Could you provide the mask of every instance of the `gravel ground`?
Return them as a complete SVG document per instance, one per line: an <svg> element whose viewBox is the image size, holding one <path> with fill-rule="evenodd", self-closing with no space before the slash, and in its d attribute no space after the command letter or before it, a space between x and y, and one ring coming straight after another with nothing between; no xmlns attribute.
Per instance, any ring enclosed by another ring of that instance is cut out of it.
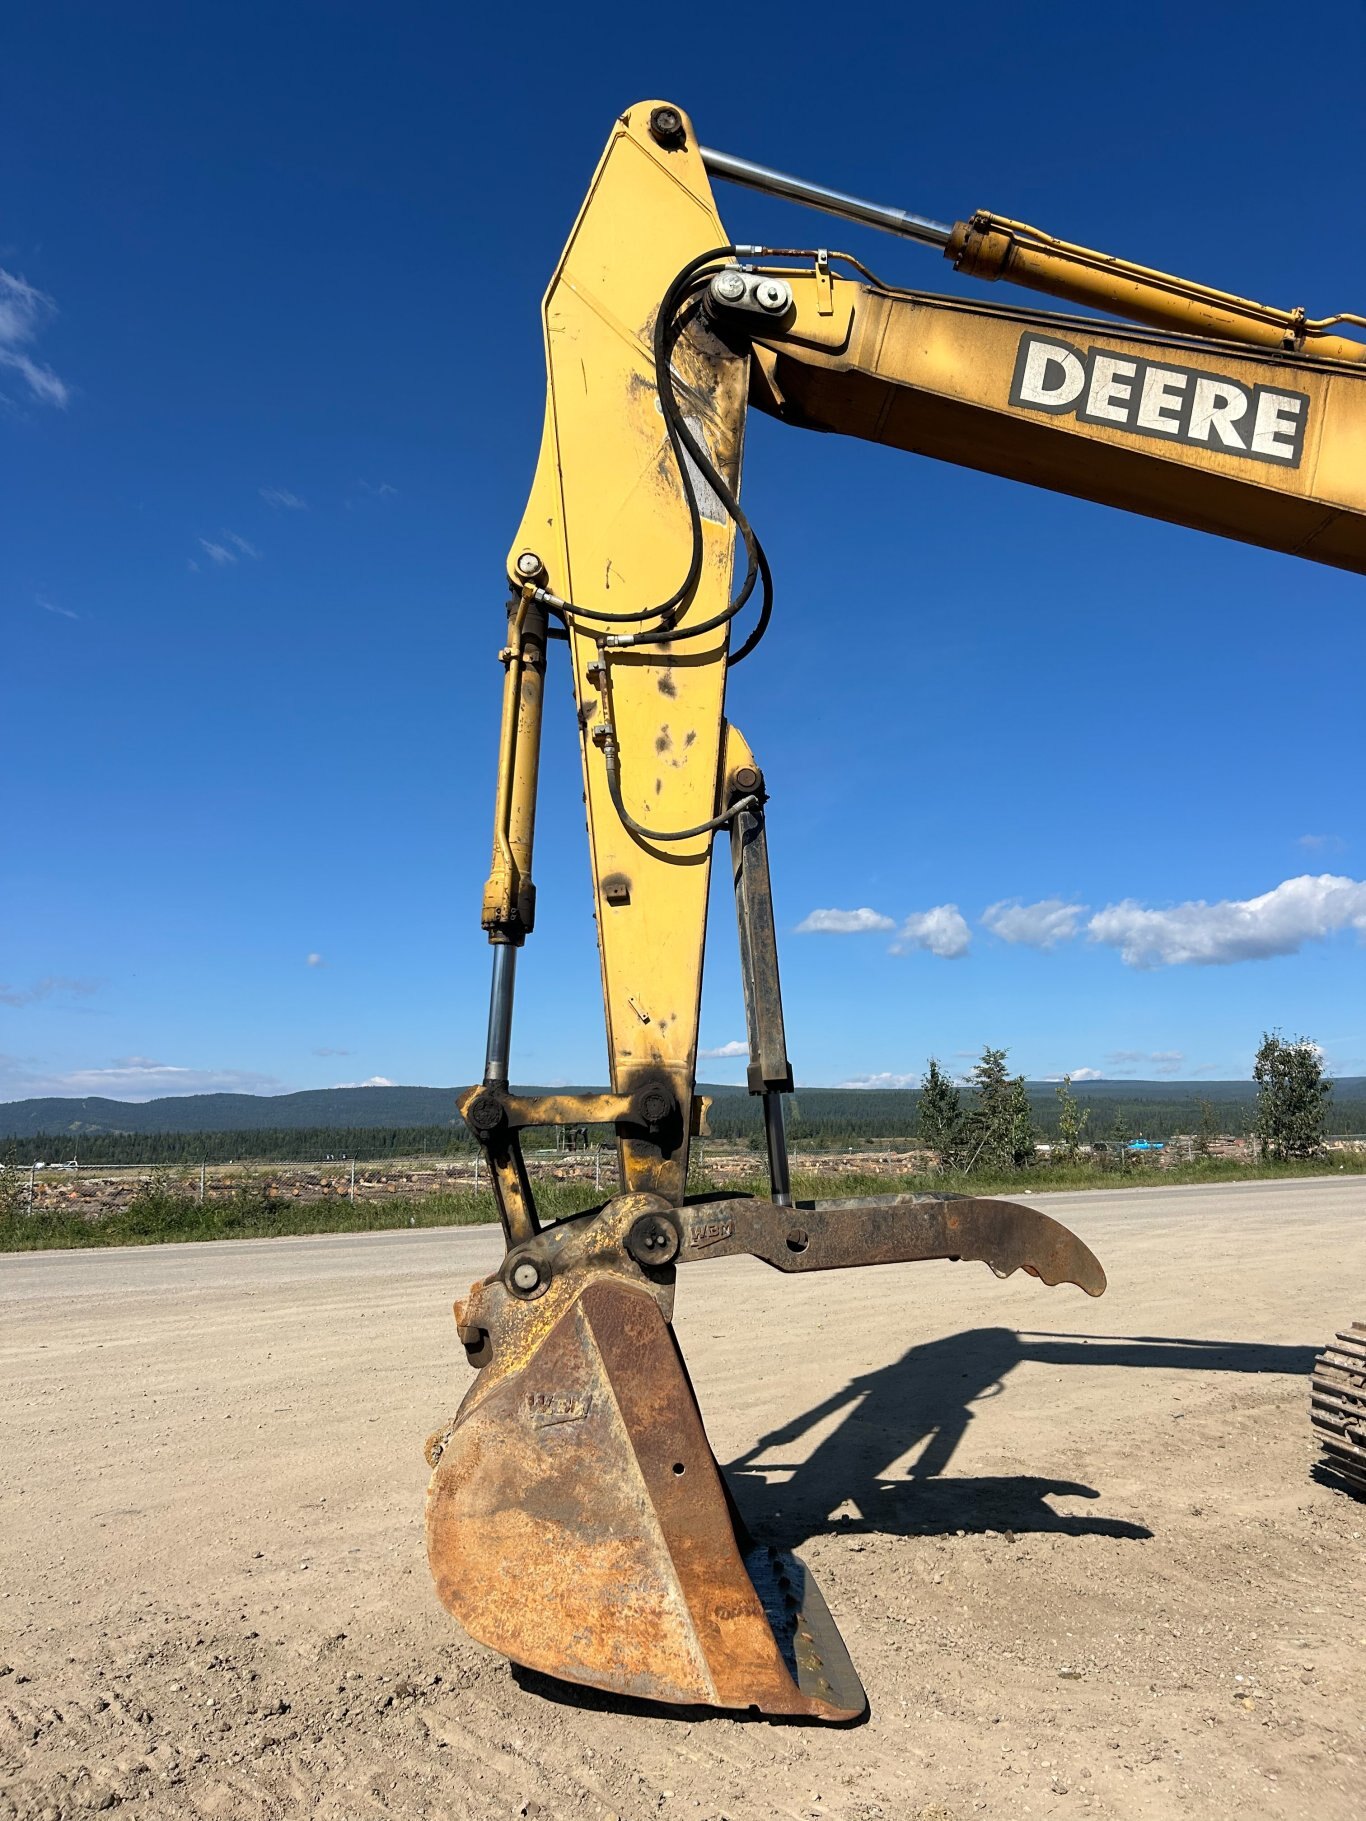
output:
<svg viewBox="0 0 1366 1821"><path fill-rule="evenodd" d="M952 1821L1023 1815L1340 1821L1366 1813L1366 1506L1313 1480L1306 1383L1312 1355L1334 1329L1366 1315L1366 1180L1350 1179L1038 1197L1094 1247L1111 1275L1103 1300L947 1263L785 1279L750 1261L717 1261L682 1273L677 1326L716 1450L755 1526L801 1548L823 1588L871 1697L869 1722L843 1731L636 1709L520 1673L466 1640L433 1600L422 1549L423 1439L457 1403L468 1379L449 1305L499 1254L490 1229L440 1230L4 1257L0 1270L0 1817L61 1818L129 1805L139 1816L250 1817L778 1817Z"/></svg>

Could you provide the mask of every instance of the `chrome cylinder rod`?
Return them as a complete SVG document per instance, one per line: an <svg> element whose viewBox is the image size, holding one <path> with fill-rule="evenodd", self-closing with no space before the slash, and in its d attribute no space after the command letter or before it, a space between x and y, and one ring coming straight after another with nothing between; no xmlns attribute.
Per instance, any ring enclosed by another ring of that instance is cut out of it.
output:
<svg viewBox="0 0 1366 1821"><path fill-rule="evenodd" d="M898 209L872 203L821 185L809 183L742 158L702 146L701 155L706 169L712 176L821 210L843 219L878 228L932 246L945 248L953 231L951 226Z"/></svg>
<svg viewBox="0 0 1366 1821"><path fill-rule="evenodd" d="M771 1187L771 1199L776 1206L790 1206L792 1202L790 1171L786 1140L784 1114L781 1094L776 1091L766 1091L763 1096L762 1105Z"/></svg>
<svg viewBox="0 0 1366 1821"><path fill-rule="evenodd" d="M485 1085L508 1087L510 1040L517 948L510 943L495 943L493 947L493 960L484 1079Z"/></svg>

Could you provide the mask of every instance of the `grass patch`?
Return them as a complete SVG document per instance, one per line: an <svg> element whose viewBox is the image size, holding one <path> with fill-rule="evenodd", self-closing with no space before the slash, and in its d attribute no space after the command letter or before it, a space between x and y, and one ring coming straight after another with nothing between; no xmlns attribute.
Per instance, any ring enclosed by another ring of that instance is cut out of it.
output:
<svg viewBox="0 0 1366 1821"><path fill-rule="evenodd" d="M203 1241L483 1224L496 1221L496 1212L489 1192L438 1192L420 1196L354 1202L336 1196L309 1201L279 1199L252 1182L243 1183L228 1196L210 1197L200 1204L196 1195L154 1182L125 1207L93 1218L76 1210L37 1209L31 1216L20 1208L0 1213L0 1252ZM547 1184L537 1201L552 1220L577 1211L599 1199L590 1186Z"/></svg>
<svg viewBox="0 0 1366 1821"><path fill-rule="evenodd" d="M354 1203L336 1196L307 1201L281 1199L246 1172L231 1193L199 1200L184 1178L156 1175L128 1206L94 1218L75 1210L24 1211L21 1187L0 1199L0 1252L166 1243L486 1224L497 1220L489 1191L453 1191ZM973 1175L841 1173L794 1169L793 1190L798 1199L839 1198L907 1192L971 1193L1025 1200L1045 1192L1172 1186L1366 1173L1366 1153L1337 1153L1321 1159L1277 1163L1205 1158L1163 1169L1139 1164L1126 1170L1089 1163L1044 1163L1015 1172ZM547 1221L582 1212L605 1198L589 1184L545 1182L536 1186L538 1209ZM759 1176L717 1185L703 1175L691 1181L690 1192L767 1195L767 1181Z"/></svg>

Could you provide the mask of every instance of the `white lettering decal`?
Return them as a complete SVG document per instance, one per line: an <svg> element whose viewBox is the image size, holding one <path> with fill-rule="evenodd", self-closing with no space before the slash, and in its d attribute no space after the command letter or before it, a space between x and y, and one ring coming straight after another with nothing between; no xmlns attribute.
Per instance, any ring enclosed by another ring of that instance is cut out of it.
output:
<svg viewBox="0 0 1366 1821"><path fill-rule="evenodd" d="M1064 346L1035 340L1029 346L1019 386L1020 402L1056 411L1065 410L1076 402L1086 381L1084 367L1076 354Z"/></svg>
<svg viewBox="0 0 1366 1821"><path fill-rule="evenodd" d="M1086 409L1086 416L1120 424L1128 423L1133 391L1132 382L1137 370L1136 363L1118 356L1098 351L1092 357Z"/></svg>
<svg viewBox="0 0 1366 1821"><path fill-rule="evenodd" d="M1230 454L1292 468L1300 466L1311 406L1311 395L1142 357L1141 347L1127 354L1102 346L1073 344L1025 330L1018 341L1008 405L1061 418L1074 414L1078 424L1111 425L1129 434L1202 447L1221 457Z"/></svg>
<svg viewBox="0 0 1366 1821"><path fill-rule="evenodd" d="M1144 373L1136 422L1137 428L1170 436L1178 435L1180 428L1179 419L1182 397L1189 382L1189 374L1166 368L1151 366Z"/></svg>
<svg viewBox="0 0 1366 1821"><path fill-rule="evenodd" d="M1255 421L1251 439L1251 451L1283 462L1296 462L1298 454L1297 439L1304 402L1303 396L1264 390L1258 393Z"/></svg>
<svg viewBox="0 0 1366 1821"><path fill-rule="evenodd" d="M1249 404L1248 395L1235 382L1201 376L1196 379L1187 437L1193 442L1208 442L1212 428L1224 447L1245 451L1246 445L1233 426L1246 416Z"/></svg>

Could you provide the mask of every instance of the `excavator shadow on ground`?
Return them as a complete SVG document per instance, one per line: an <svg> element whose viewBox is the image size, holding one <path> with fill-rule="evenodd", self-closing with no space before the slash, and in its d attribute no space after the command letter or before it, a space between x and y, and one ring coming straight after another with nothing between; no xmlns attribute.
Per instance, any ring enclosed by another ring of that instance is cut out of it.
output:
<svg viewBox="0 0 1366 1821"><path fill-rule="evenodd" d="M1100 1499L1098 1489L1080 1482L1024 1474L993 1477L950 1477L945 1474L973 1419L976 1403L1007 1394L1009 1373L1020 1363L1175 1371L1280 1375L1308 1379L1315 1348L1155 1336L1120 1337L1021 1332L989 1326L914 1346L885 1366L854 1378L822 1402L766 1434L722 1468L746 1523L756 1535L794 1548L815 1535L872 1533L923 1537L992 1531L1149 1540L1155 1533L1139 1522L1053 1508L1050 1499ZM715 1709L630 1700L512 1665L513 1678L528 1691L567 1705L693 1721L713 1717ZM797 1446L805 1435L838 1415L839 1423L797 1464L762 1457ZM905 1476L893 1477L891 1470L922 1442L921 1451Z"/></svg>
<svg viewBox="0 0 1366 1821"><path fill-rule="evenodd" d="M974 1417L974 1405L1005 1394L1009 1372L1025 1361L1051 1365L1308 1376L1314 1349L1157 1336L1097 1337L1018 1332L989 1326L916 1346L888 1365L853 1379L819 1405L760 1438L752 1449L725 1464L725 1472L747 1521L758 1534L780 1531L789 1547L828 1531L930 1536L990 1530L1149 1539L1153 1533L1140 1523L1053 1508L1050 1498L1098 1500L1100 1492L1086 1484L1034 1476L944 1477ZM766 1459L842 1412L842 1421L798 1464ZM922 1442L922 1450L905 1475L888 1471Z"/></svg>

